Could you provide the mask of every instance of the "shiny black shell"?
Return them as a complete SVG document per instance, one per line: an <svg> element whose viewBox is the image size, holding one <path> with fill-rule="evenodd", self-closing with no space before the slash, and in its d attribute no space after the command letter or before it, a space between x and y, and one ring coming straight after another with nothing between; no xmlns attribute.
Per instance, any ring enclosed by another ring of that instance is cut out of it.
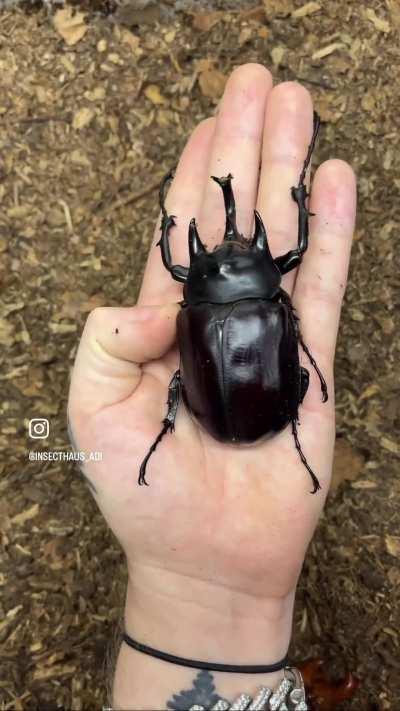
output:
<svg viewBox="0 0 400 711"><path fill-rule="evenodd" d="M262 299L244 299L227 304L204 303L183 306L178 315L177 332L181 358L182 393L186 406L203 428L213 437L222 442L251 443L263 437L271 436L285 428L291 419L297 415L301 387L298 342L294 321L287 306L282 302Z"/></svg>

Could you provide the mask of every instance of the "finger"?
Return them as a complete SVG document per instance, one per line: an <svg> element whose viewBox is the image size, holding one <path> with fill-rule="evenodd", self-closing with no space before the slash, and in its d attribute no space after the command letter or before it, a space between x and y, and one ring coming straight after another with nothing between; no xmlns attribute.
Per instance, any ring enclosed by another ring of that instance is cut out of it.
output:
<svg viewBox="0 0 400 711"><path fill-rule="evenodd" d="M310 209L316 215L310 219L310 237L308 249L299 268L293 298L293 302L299 314L302 334L305 341L322 369L332 370L342 301L345 291L356 212L356 182L354 172L348 164L340 160L329 160L321 165L316 172L313 184Z"/></svg>
<svg viewBox="0 0 400 711"><path fill-rule="evenodd" d="M271 252L275 258L297 246L297 232L298 208L291 196L291 186L297 186L313 131L313 107L311 97L308 91L297 82L283 82L275 87L270 93L266 109L260 181L257 203L257 207L263 219L267 232ZM283 287L290 293L293 287L295 273L294 271L283 278Z"/></svg>
<svg viewBox="0 0 400 711"><path fill-rule="evenodd" d="M211 143L214 131L215 119L212 117L201 122L196 128L189 139L180 158L173 181L169 189L166 200L166 206L168 214L176 215L176 226L170 230L170 240L173 263L187 265L189 260L188 255L188 228L190 220L198 217L205 183L208 175L208 165ZM173 280L171 276L162 263L160 247L156 245L160 237L160 216L155 229L155 234L145 269L144 276L137 304L154 304L178 301L181 297L183 285Z"/></svg>
<svg viewBox="0 0 400 711"><path fill-rule="evenodd" d="M272 78L270 72L260 64L250 63L241 66L233 71L227 82L218 112L208 169L208 179L205 186L202 205L199 217L199 232L205 244L212 247L221 242L225 227L225 214L222 190L214 181L210 180L210 176L226 177L230 172L233 176L232 187L235 196L238 230L246 236L250 235L257 192L263 128L266 100L272 86Z"/></svg>
<svg viewBox="0 0 400 711"><path fill-rule="evenodd" d="M117 403L130 396L139 384L141 376L140 364L161 357L173 345L176 335L176 318L179 308L175 303L161 306L118 308L97 308L88 317L78 349L71 380L69 410L84 415L92 414L107 406Z"/></svg>

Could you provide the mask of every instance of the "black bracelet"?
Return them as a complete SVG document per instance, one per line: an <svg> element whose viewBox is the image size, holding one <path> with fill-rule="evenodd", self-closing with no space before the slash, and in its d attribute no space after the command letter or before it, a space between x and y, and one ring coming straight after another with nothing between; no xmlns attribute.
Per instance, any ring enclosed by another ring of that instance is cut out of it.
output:
<svg viewBox="0 0 400 711"><path fill-rule="evenodd" d="M123 633L123 640L129 646L140 652L150 655L168 662L183 666L214 671L255 674L253 673L270 673L279 671L288 666L288 654L281 660L273 664L265 665L234 665L219 663L207 662L183 658L160 651L139 642L130 637L127 633Z"/></svg>

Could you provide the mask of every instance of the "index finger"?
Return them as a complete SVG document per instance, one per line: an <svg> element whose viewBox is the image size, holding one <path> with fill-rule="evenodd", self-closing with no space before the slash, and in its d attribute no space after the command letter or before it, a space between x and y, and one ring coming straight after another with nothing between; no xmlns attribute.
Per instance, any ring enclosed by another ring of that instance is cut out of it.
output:
<svg viewBox="0 0 400 711"><path fill-rule="evenodd" d="M208 177L208 166L215 123L215 118L211 117L203 121L195 128L184 149L178 164L173 181L166 197L166 206L168 214L177 215L176 226L171 229L170 236L171 251L174 264L188 265L188 226L191 219L199 215L205 183ZM173 279L162 263L160 247L156 245L160 237L160 217L155 230L155 236L152 242L137 303L151 305L177 301L182 298L182 285Z"/></svg>

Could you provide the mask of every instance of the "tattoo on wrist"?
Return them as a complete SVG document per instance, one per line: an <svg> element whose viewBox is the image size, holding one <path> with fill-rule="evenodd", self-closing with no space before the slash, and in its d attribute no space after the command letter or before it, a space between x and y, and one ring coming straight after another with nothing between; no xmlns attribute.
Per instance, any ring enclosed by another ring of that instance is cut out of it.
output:
<svg viewBox="0 0 400 711"><path fill-rule="evenodd" d="M193 681L193 686L189 689L183 690L179 693L173 695L171 699L166 703L166 708L175 711L186 711L196 704L206 708L210 708L215 705L218 701L222 699L216 692L213 675L209 671L203 670L196 675Z"/></svg>
<svg viewBox="0 0 400 711"><path fill-rule="evenodd" d="M84 467L82 463L76 462L78 468L82 475L84 480L89 488L92 494L96 494L98 493L96 488L92 482L86 474L84 470ZM71 424L69 418L67 418L67 429L70 443L74 452L78 452L79 450L76 440L74 436Z"/></svg>

